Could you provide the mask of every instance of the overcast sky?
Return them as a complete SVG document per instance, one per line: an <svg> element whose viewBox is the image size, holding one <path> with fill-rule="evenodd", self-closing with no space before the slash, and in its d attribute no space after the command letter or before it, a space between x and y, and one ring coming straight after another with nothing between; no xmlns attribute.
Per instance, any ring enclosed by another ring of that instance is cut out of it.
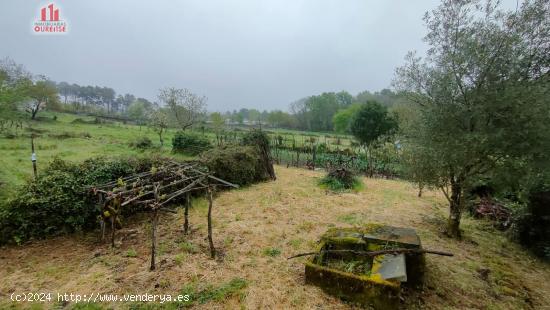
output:
<svg viewBox="0 0 550 310"><path fill-rule="evenodd" d="M188 88L194 92L208 97L208 110L221 111L243 108L274 109L287 109L290 102L303 97L328 91L346 90L354 94L363 90L379 90L389 86L395 67L403 63L404 56L409 49L424 52L426 48L422 40L426 31L422 19L424 12L435 8L439 1L431 0L332 0L263 0L217 1L209 0L117 1L103 0L83 1L69 0L53 2L60 10L60 18L68 23L68 35L39 36L32 33L32 23L39 18L41 8L52 2L22 0L0 0L0 58L8 56L35 74L43 74L56 81L112 87L119 93L129 93L155 101L159 88L169 86Z"/></svg>

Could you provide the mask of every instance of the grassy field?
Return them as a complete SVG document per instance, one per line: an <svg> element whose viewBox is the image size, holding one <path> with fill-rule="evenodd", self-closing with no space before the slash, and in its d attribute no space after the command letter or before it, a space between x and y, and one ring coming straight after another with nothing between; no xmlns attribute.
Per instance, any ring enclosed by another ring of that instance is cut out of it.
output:
<svg viewBox="0 0 550 310"><path fill-rule="evenodd" d="M160 147L159 137L154 131L145 126L139 126L117 122L109 122L101 124L94 124L95 117L82 116L63 113L41 112L39 121L29 121L23 130L19 130L15 138L8 139L0 135L0 191L0 199L4 198L18 185L22 184L28 178L32 176L30 127L36 136L34 141L37 157L38 174L55 157L73 161L80 161L97 155L112 156L122 155L145 156L156 154L170 156L182 159L190 158L185 156L171 153L171 140L177 129L170 129L164 136L164 146ZM303 145L312 136L316 137L317 141L335 145L337 137L332 134L304 132L279 129L267 129L271 136L283 135L286 144L291 145L294 139L297 145ZM130 143L138 138L144 136L149 137L157 147L149 150L141 150L130 147ZM352 138L339 134L341 147L349 146ZM215 135L210 132L205 132L211 141L215 143ZM231 129L227 129L227 135L231 136Z"/></svg>
<svg viewBox="0 0 550 310"><path fill-rule="evenodd" d="M164 136L165 145L161 149L158 135L150 128L116 122L100 124L91 124L74 121L79 119L89 122L93 122L95 118L70 114L43 112L40 121L32 121L28 123L37 136L34 140L37 157L38 174L55 157L73 161L81 161L90 157L102 155L107 156L126 155L145 156L153 154L168 155L184 159L188 157L171 153L171 139L176 130L172 129ZM6 196L16 186L21 184L28 178L32 176L32 164L30 160L31 150L30 131L26 125L24 130L19 130L18 136L12 139L0 138L0 164L2 168L0 172L0 195ZM129 143L142 136L148 136L156 146L156 148L144 151L130 147ZM54 115L57 119L53 120Z"/></svg>
<svg viewBox="0 0 550 310"><path fill-rule="evenodd" d="M53 308L61 304L13 304L8 299L12 292L111 293L191 294L197 309L289 309L346 309L350 306L324 293L316 287L304 284L304 258L286 260L289 255L314 250L318 239L330 226L346 227L374 222L416 228L424 247L453 252L455 257L427 256L427 276L425 288L419 292L404 291L403 307L410 309L543 309L550 304L550 267L528 255L518 246L511 243L488 223L466 217L464 221L465 236L463 241L450 240L441 233L447 211L444 198L437 192L426 192L421 199L416 196L416 189L409 183L397 180L363 179L366 188L358 193L328 194L316 185L322 173L307 170L277 166L278 181L258 184L250 187L221 193L215 200L213 215L215 244L221 254L217 260L209 260L206 236L206 204L204 200L195 200L190 213L192 233L186 237L182 235L183 214L165 214L160 219L158 271L149 272L149 226L147 217L135 217L126 224L114 249L97 242L97 232L33 242L21 247L5 247L0 250L0 308ZM125 303L113 303L101 305L88 305L89 309L115 308L120 309L141 309L139 304ZM154 309L170 309L178 305L164 305ZM134 236L126 232L138 231Z"/></svg>

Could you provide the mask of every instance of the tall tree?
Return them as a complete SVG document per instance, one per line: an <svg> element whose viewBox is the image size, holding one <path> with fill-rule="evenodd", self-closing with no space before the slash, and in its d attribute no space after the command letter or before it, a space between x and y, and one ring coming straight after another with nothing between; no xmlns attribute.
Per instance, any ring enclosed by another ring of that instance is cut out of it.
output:
<svg viewBox="0 0 550 310"><path fill-rule="evenodd" d="M186 89L168 88L160 89L159 100L165 104L169 108L179 127L184 130L198 123L201 117L205 114L206 104L206 97L197 95Z"/></svg>
<svg viewBox="0 0 550 310"><path fill-rule="evenodd" d="M41 109L46 107L53 108L58 104L58 98L57 89L53 82L43 79L42 79L37 81L30 85L27 91L27 94L30 99L26 105L26 111L31 114L31 119L35 119L37 114Z"/></svg>
<svg viewBox="0 0 550 310"><path fill-rule="evenodd" d="M425 40L430 46L425 59L409 54L405 65L397 70L396 87L409 93L409 99L416 104L420 114L418 125L406 135L404 149L409 143L412 154L420 164L430 168L429 173L421 175L423 181L441 188L449 202L450 211L446 233L454 237L460 237L460 223L465 189L480 175L490 170L501 161L544 153L543 146L545 132L549 131L550 61L550 2L546 0L525 0L516 12L504 12L498 8L498 3L469 0L445 0L439 7L425 16L428 32Z"/></svg>
<svg viewBox="0 0 550 310"><path fill-rule="evenodd" d="M395 132L398 126L397 121L394 117L390 116L386 107L374 101L370 101L365 104L360 106L353 116L350 126L350 131L365 149L367 156L367 160L369 175L372 176L374 172L374 166L372 152L380 138L384 136L388 136Z"/></svg>

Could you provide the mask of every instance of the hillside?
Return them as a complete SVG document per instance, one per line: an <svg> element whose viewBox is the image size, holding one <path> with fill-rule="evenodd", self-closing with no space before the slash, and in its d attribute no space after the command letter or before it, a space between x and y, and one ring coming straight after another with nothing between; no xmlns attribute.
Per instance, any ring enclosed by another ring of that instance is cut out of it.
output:
<svg viewBox="0 0 550 310"><path fill-rule="evenodd" d="M276 166L278 180L219 194L214 203L214 241L222 256L216 260L209 260L206 236L206 202L196 199L190 213L192 232L187 238L182 235L183 214L164 214L160 219L158 271L149 272L149 226L147 216L138 216L126 221L124 231L137 230L136 234L129 233L113 250L106 244L97 244L98 233L54 238L29 244L23 247L12 246L2 248L0 258L0 308L9 307L9 295L14 292L91 293L129 293L174 294L178 292L191 294L194 306L201 309L257 308L348 309L348 305L324 293L318 288L304 284L304 258L286 260L288 256L314 249L317 240L330 226L344 227L374 222L416 229L425 248L454 252L454 257L427 256L427 278L424 290L417 292L404 292L406 308L445 309L540 309L550 304L550 268L511 243L488 223L466 217L463 222L464 240L458 241L445 237L440 231L444 225L447 209L444 198L437 192L426 192L421 199L416 196L416 189L409 183L397 180L364 179L365 187L360 193L328 194L316 185L320 172ZM126 310L131 304L111 303L110 307ZM99 305L88 305L94 309L102 309ZM177 306L164 304L162 309ZM17 307L31 304L10 304Z"/></svg>

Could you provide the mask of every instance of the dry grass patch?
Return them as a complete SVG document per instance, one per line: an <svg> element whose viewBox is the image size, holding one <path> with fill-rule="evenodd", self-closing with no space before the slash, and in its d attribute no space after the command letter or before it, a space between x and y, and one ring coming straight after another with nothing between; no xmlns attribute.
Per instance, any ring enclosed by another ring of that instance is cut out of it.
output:
<svg viewBox="0 0 550 310"><path fill-rule="evenodd" d="M319 237L331 226L347 227L372 222L415 228L425 247L453 252L456 257L427 256L427 282L423 291L405 292L407 308L439 309L500 309L541 308L550 304L550 267L525 253L518 246L508 242L503 235L483 222L464 218L465 240L460 242L446 238L440 232L447 213L444 198L437 192L425 192L422 198L416 197L417 191L410 183L395 180L363 179L366 188L358 193L328 194L316 185L323 173L291 168L277 167L278 180L219 194L214 203L214 241L221 255L216 261L209 259L206 231L206 207L201 199L195 200L190 215L192 230L189 236L182 235L183 214L161 216L159 231L160 250L158 271L149 272L149 235L147 217L136 217L126 224L126 229L138 229L137 238L124 240L116 250L96 243L96 235L60 237L23 246L2 248L0 259L0 307L10 305L7 300L12 292L71 292L176 294L181 292L195 294L194 307L201 309L251 308L349 309L348 305L324 293L316 287L304 284L304 259L286 260L293 254L314 250ZM130 305L112 304L113 308L126 308Z"/></svg>

